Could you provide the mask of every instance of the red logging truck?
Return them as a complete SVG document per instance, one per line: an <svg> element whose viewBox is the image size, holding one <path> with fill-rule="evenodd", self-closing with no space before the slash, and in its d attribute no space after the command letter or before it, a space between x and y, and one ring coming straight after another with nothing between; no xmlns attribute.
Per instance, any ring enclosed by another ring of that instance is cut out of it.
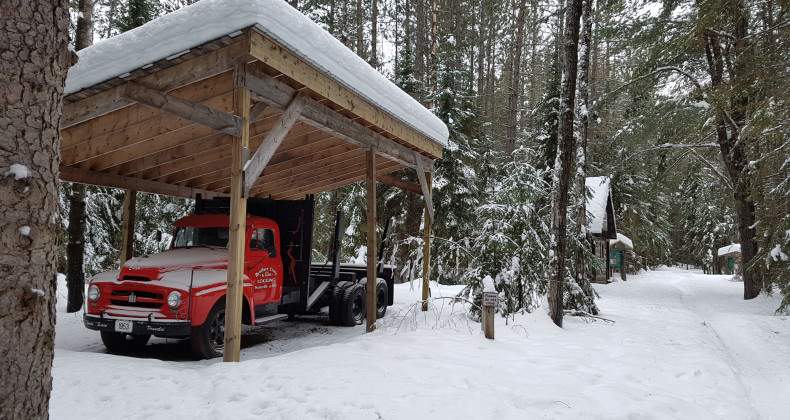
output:
<svg viewBox="0 0 790 420"><path fill-rule="evenodd" d="M202 358L220 357L223 353L229 229L229 198L205 200L198 197L195 212L175 222L175 232L169 249L164 252L131 259L118 270L98 274L90 280L84 323L87 328L100 331L102 340L108 351L117 353L142 349L152 335L160 337L189 338L195 355ZM362 323L366 312L366 265L340 263L342 214L338 211L331 262L311 264L314 212L314 198L308 195L304 200L280 201L265 199L248 199L244 266L242 323L249 325L259 325L299 314L318 313L327 306L331 325L353 326ZM377 317L382 317L393 301L393 269L381 263L386 244L386 228L379 255L376 287Z"/></svg>

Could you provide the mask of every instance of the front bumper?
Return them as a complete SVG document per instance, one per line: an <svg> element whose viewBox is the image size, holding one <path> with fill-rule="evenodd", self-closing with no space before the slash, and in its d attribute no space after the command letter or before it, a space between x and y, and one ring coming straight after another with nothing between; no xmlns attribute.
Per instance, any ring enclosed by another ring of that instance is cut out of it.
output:
<svg viewBox="0 0 790 420"><path fill-rule="evenodd" d="M180 321L164 322L150 321L143 319L134 319L124 318L123 321L132 321L132 330L129 334L152 335L163 337L188 337L191 333L191 323L188 321ZM119 318L102 317L94 315L85 314L83 317L85 327L92 330L116 332L116 320Z"/></svg>

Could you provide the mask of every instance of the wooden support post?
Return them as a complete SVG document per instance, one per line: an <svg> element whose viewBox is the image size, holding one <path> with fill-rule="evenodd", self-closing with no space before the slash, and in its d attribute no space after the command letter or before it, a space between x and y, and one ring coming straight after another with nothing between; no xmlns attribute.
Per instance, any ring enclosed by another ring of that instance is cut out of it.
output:
<svg viewBox="0 0 790 420"><path fill-rule="evenodd" d="M133 257L134 232L136 205L136 196L137 192L133 190L126 190L125 193L123 208L122 225L122 241L120 255L120 266Z"/></svg>
<svg viewBox="0 0 790 420"><path fill-rule="evenodd" d="M430 296L429 282L430 266L430 255L431 229L432 219L430 215L427 203L427 196L424 217L424 238L423 261L423 273L422 296L423 303L422 306L422 311L428 311L428 300ZM432 191L432 173L429 172L425 173L428 195L429 198Z"/></svg>
<svg viewBox="0 0 790 420"><path fill-rule="evenodd" d="M240 358L241 325L243 301L243 267L245 248L246 220L247 200L242 196L243 182L244 149L249 147L249 131L250 97L249 90L245 88L246 71L244 65L240 65L235 68L233 96L234 112L242 121L241 137L231 137L232 160L231 165L231 186L229 235L228 270L224 340L223 362L238 362Z"/></svg>
<svg viewBox="0 0 790 420"><path fill-rule="evenodd" d="M376 174L375 149L372 146L366 151L367 175L366 181L367 209L367 282L366 299L367 303L366 312L366 331L371 332L375 330L376 314L376 308L377 304L376 299L377 276L376 271L377 266L376 237Z"/></svg>

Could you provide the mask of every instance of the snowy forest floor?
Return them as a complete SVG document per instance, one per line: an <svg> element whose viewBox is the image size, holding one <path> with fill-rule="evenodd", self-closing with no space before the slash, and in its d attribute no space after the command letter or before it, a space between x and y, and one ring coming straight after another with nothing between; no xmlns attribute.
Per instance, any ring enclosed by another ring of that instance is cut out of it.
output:
<svg viewBox="0 0 790 420"><path fill-rule="evenodd" d="M50 414L51 419L372 419L525 419L537 418L650 419L783 419L790 409L790 319L773 315L781 298L761 296L751 301L742 301L743 284L729 281L727 276L715 276L673 268L665 268L629 277L629 281L595 286L601 297L598 301L602 316L615 322L586 322L580 317L565 317L563 330L555 327L544 310L508 319L497 318L495 340L484 339L479 324L467 319L460 306L452 307L446 299L434 299L430 312L420 313L415 304L420 294L417 283L396 285L396 300L376 332L363 335L363 328L329 327L326 317L302 318L244 330L240 363L192 360L187 340L152 339L144 354L125 356L107 355L97 332L83 328L80 314L66 314L63 278L59 279L56 346ZM459 286L433 286L433 296L452 296Z"/></svg>

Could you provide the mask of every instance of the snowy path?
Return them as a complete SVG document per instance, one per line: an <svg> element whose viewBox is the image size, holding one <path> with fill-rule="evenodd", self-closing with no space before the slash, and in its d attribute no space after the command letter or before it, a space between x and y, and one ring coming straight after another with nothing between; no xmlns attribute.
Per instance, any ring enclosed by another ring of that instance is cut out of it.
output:
<svg viewBox="0 0 790 420"><path fill-rule="evenodd" d="M744 303L741 283L731 283L723 276L706 276L697 272L674 269L665 269L629 277L629 281L597 286L602 315L616 323L586 323L577 317L565 317L564 329L554 328L544 310L508 320L497 319L496 340L484 340L477 325L438 299L435 310L426 314L410 311L420 292L399 284L395 304L388 313L386 325L373 334L362 335L362 328L331 328L321 317L253 329L243 340L242 363L224 364L218 361L195 361L183 355L189 343L157 339L144 356L124 357L105 354L97 333L83 329L78 316L63 313L63 302L59 302L53 392L50 410L51 419L101 419L105 418L156 419L230 418L239 419L529 419L533 418L648 419L785 419L790 410L790 323L786 316L773 316L779 297L763 297ZM454 294L459 287L434 288L433 296Z"/></svg>

